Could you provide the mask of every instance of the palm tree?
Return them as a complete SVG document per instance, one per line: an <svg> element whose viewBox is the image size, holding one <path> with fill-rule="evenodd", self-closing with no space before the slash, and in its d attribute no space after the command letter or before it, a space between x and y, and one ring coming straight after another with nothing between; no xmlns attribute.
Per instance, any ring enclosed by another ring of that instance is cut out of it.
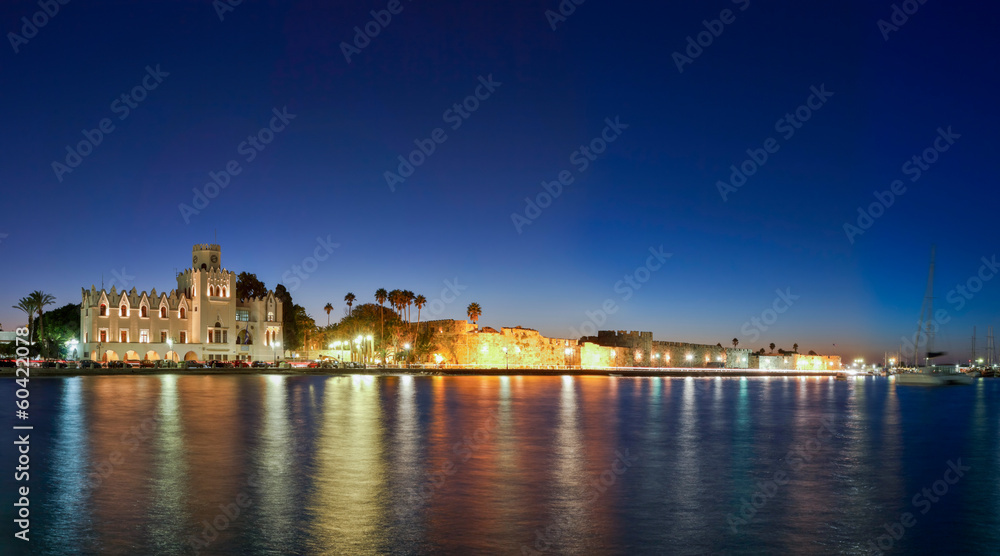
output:
<svg viewBox="0 0 1000 556"><path fill-rule="evenodd" d="M734 348L738 346L739 340L736 338L735 337L732 341L733 346Z"/></svg>
<svg viewBox="0 0 1000 556"><path fill-rule="evenodd" d="M482 310L480 306L477 302L471 302L467 308L467 312L470 319L475 325L482 314Z"/></svg>
<svg viewBox="0 0 1000 556"><path fill-rule="evenodd" d="M410 308L415 298L415 294L409 290L405 290L402 292L404 301L406 308L406 319L408 323L411 322L411 313Z"/></svg>
<svg viewBox="0 0 1000 556"><path fill-rule="evenodd" d="M30 297L25 297L20 299L18 304L12 307L20 310L26 313L28 317L29 343L32 341L31 338L30 333L32 326L35 310L35 306L33 301Z"/></svg>
<svg viewBox="0 0 1000 556"><path fill-rule="evenodd" d="M419 326L420 318L420 312L423 306L426 305L427 301L426 296L422 295L416 295L414 299L414 303L418 310L418 320L417 322Z"/></svg>
<svg viewBox="0 0 1000 556"><path fill-rule="evenodd" d="M398 305L400 290L395 289L390 291L389 290L387 297L390 305L397 314L399 314L399 303Z"/></svg>
<svg viewBox="0 0 1000 556"><path fill-rule="evenodd" d="M772 353L774 353L773 352L775 348L775 344L773 342L769 344L769 347Z"/></svg>
<svg viewBox="0 0 1000 556"><path fill-rule="evenodd" d="M45 348L44 343L43 318L44 307L55 303L55 297L38 290L36 290L27 296L33 301L35 310L37 311L39 323L38 330L39 328L39 341L42 345L40 349L44 355Z"/></svg>
<svg viewBox="0 0 1000 556"><path fill-rule="evenodd" d="M329 323L330 315L330 314L333 309L333 308L332 304L328 302L324 307L325 312L327 313L328 319L328 327L330 323L330 321Z"/></svg>
<svg viewBox="0 0 1000 556"><path fill-rule="evenodd" d="M344 302L348 305L349 309L349 315L352 314L352 309L353 303L357 297L353 293L349 292L344 297Z"/></svg>
<svg viewBox="0 0 1000 556"><path fill-rule="evenodd" d="M798 347L799 347L797 343L794 343L793 346L793 352L797 353L798 351Z"/></svg>
<svg viewBox="0 0 1000 556"><path fill-rule="evenodd" d="M388 294L384 288L378 288L375 293L375 298L380 307L380 317L381 325L380 343L382 344L383 360L384 362L384 317L383 312L384 304L388 296Z"/></svg>

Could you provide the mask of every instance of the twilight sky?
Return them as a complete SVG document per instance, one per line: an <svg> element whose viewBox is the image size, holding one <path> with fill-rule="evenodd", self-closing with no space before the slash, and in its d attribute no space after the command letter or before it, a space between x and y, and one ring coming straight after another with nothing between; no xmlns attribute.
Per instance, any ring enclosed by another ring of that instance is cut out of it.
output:
<svg viewBox="0 0 1000 556"><path fill-rule="evenodd" d="M7 41L2 54L4 145L0 157L4 218L0 223L0 257L5 263L0 321L7 331L27 319L10 305L36 288L56 295L58 305L80 301L80 287L101 284L170 291L194 244L220 242L226 269L255 272L271 289L281 281L320 324L329 300L342 315L347 291L368 303L377 287L409 289L432 300L420 318L463 318L469 301L482 304L484 326L528 326L550 336L571 337L597 329L652 330L656 339L781 347L875 359L914 332L926 284L930 246L937 245L936 306L944 310L936 345L953 359L968 359L973 325L985 345L985 326L999 324L1000 280L993 280L995 247L998 7L978 2L901 2L839 2L721 0L674 5L558 0L484 3L271 1L230 4L220 1L69 2L48 18L32 0L0 4Z"/></svg>

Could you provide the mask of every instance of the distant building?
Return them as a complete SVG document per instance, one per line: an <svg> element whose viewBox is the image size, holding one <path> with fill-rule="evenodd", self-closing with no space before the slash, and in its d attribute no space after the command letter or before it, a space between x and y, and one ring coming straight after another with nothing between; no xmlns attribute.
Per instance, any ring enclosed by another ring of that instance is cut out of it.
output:
<svg viewBox="0 0 1000 556"><path fill-rule="evenodd" d="M733 348L715 345L652 340L652 332L628 331L598 331L598 336L584 337L582 341L607 348L614 348L613 358L614 364L608 366L631 367L734 368L749 368L750 350L745 348Z"/></svg>
<svg viewBox="0 0 1000 556"><path fill-rule="evenodd" d="M804 371L808 370L821 371L842 370L841 356L825 355L806 355L790 352L786 352L777 355L771 354L751 354L750 359L750 368L764 370L795 370Z"/></svg>
<svg viewBox="0 0 1000 556"><path fill-rule="evenodd" d="M101 361L128 360L269 360L281 354L282 332L282 305L271 290L263 297L240 300L235 295L237 274L221 268L221 248L217 245L194 245L191 267L176 275L177 288L169 293L129 291L82 289L81 320L82 343L79 350L83 357Z"/></svg>

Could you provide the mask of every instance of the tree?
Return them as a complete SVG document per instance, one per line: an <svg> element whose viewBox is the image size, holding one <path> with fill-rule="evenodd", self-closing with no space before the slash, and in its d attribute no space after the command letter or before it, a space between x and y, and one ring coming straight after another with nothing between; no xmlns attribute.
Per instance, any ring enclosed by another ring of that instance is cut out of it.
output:
<svg viewBox="0 0 1000 556"><path fill-rule="evenodd" d="M69 340L75 339L82 340L80 329L80 304L69 304L45 313L44 324L44 336L57 347L60 355L66 356L73 355L68 352L66 344Z"/></svg>
<svg viewBox="0 0 1000 556"><path fill-rule="evenodd" d="M480 306L477 302L471 302L467 308L467 313L471 321L476 324L482 313L482 310Z"/></svg>
<svg viewBox="0 0 1000 556"><path fill-rule="evenodd" d="M761 348L758 353L761 354L765 354L766 352L765 348Z"/></svg>
<svg viewBox="0 0 1000 556"><path fill-rule="evenodd" d="M328 302L324 307L324 309L328 317L328 326L330 325L329 318L330 318L330 314L333 309L333 308L332 304Z"/></svg>
<svg viewBox="0 0 1000 556"><path fill-rule="evenodd" d="M19 300L18 304L12 307L25 312L28 317L29 343L32 341L30 335L34 318L35 310L35 305L31 298L25 297Z"/></svg>
<svg viewBox="0 0 1000 556"><path fill-rule="evenodd" d="M776 346L773 342L769 344L769 349L770 347L771 352L773 352Z"/></svg>
<svg viewBox="0 0 1000 556"><path fill-rule="evenodd" d="M736 338L735 337L732 341L733 347L735 348L738 346L739 342L740 341Z"/></svg>
<svg viewBox="0 0 1000 556"><path fill-rule="evenodd" d="M427 301L426 297L421 294L415 296L414 301L415 306L418 310L418 318L417 323L419 327L420 320L420 314L422 307L426 305Z"/></svg>
<svg viewBox="0 0 1000 556"><path fill-rule="evenodd" d="M41 353L44 358L46 353L45 344L45 339L43 331L43 312L45 306L54 304L55 300L54 296L45 293L37 289L28 296L32 301L35 311L37 312L39 329L38 339L41 344Z"/></svg>
<svg viewBox="0 0 1000 556"><path fill-rule="evenodd" d="M405 305L406 309L406 319L407 323L411 322L411 313L410 308L412 305L415 298L415 294L409 290L404 290L402 293L402 299Z"/></svg>
<svg viewBox="0 0 1000 556"><path fill-rule="evenodd" d="M796 353L798 352L798 347L800 346L796 343L793 344L793 349L792 351Z"/></svg>
<svg viewBox="0 0 1000 556"><path fill-rule="evenodd" d="M375 293L375 298L380 307L380 342L382 349L382 360L385 361L384 332L384 304L389 295L384 288L378 288Z"/></svg>
<svg viewBox="0 0 1000 556"><path fill-rule="evenodd" d="M268 291L264 283L257 278L255 274L246 272L242 272L237 276L236 293L236 298L243 300L267 296Z"/></svg>
<svg viewBox="0 0 1000 556"><path fill-rule="evenodd" d="M345 295L344 300L347 305L349 309L349 317L351 314L353 304L356 299L355 294L349 292Z"/></svg>

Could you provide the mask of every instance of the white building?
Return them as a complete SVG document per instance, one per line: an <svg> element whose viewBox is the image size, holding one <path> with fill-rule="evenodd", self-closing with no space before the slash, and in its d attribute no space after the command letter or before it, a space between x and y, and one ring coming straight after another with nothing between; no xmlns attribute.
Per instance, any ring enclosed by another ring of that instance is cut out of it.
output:
<svg viewBox="0 0 1000 556"><path fill-rule="evenodd" d="M281 354L282 330L282 305L271 290L263 297L240 300L235 297L237 274L221 267L221 248L217 245L206 244L193 246L192 267L176 275L177 288L169 293L126 291L83 289L81 311L82 356L101 361L130 360L270 360Z"/></svg>

